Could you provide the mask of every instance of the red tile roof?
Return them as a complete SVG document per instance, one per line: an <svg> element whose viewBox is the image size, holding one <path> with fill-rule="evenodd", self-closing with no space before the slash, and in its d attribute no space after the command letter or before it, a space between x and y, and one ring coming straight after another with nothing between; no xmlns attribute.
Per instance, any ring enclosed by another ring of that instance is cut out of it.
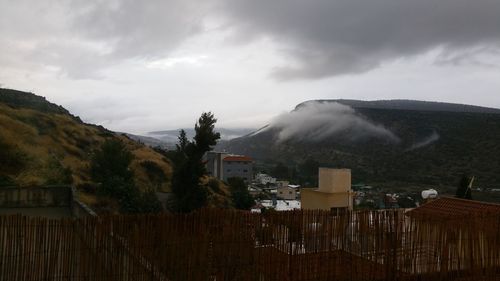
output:
<svg viewBox="0 0 500 281"><path fill-rule="evenodd" d="M223 161L234 161L247 162L251 162L253 161L252 158L245 156L228 156L223 159Z"/></svg>
<svg viewBox="0 0 500 281"><path fill-rule="evenodd" d="M479 214L496 214L500 215L500 204L455 198L451 197L443 197L424 204L408 212L407 215L414 217L427 217L450 218L457 218Z"/></svg>

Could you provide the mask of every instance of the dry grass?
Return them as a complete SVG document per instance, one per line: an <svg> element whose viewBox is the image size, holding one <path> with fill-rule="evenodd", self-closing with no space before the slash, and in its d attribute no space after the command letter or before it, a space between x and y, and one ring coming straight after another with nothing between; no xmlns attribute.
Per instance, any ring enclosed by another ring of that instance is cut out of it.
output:
<svg viewBox="0 0 500 281"><path fill-rule="evenodd" d="M155 162L164 172L168 179L171 179L172 169L170 163L161 155L153 150L141 144L135 142L123 136L109 133L98 127L81 123L69 115L45 113L29 109L16 109L0 104L0 136L7 144L16 146L21 151L28 156L27 166L19 173L14 175L10 175L16 184L25 186L46 184L47 180L47 164L52 156L59 160L62 166L71 170L74 185L86 182L90 179L89 166L92 153L97 150L107 137L118 138L124 141L135 157L131 167L136 177L136 183L143 190L153 186L142 167L140 163L147 160ZM169 181L160 187L161 191L170 191ZM94 201L89 194L83 200L89 203Z"/></svg>

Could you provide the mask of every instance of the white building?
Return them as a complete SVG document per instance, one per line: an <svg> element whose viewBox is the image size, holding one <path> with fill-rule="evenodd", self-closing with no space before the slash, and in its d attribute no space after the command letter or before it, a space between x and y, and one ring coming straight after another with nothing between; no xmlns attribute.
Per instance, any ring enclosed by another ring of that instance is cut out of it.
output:
<svg viewBox="0 0 500 281"><path fill-rule="evenodd" d="M269 183L271 184L275 184L276 182L276 178L274 178L266 174L260 173L256 175L255 180L258 183L265 185Z"/></svg>

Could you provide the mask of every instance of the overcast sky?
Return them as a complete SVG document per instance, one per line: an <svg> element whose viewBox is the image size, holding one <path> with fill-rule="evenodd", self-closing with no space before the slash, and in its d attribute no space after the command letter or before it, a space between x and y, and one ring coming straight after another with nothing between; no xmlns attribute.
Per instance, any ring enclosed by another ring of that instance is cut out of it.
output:
<svg viewBox="0 0 500 281"><path fill-rule="evenodd" d="M221 127L260 127L279 114L306 100L347 98L352 99L412 99L455 102L500 108L500 0L201 0L72 0L0 0L0 84L4 87L31 91L65 107L85 121L102 125L112 130L142 133L155 130L192 127L202 111L214 111Z"/></svg>

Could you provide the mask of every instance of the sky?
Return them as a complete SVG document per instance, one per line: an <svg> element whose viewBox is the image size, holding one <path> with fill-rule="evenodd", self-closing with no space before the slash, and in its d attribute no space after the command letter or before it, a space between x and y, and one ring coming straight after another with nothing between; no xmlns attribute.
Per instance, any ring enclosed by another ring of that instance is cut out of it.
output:
<svg viewBox="0 0 500 281"><path fill-rule="evenodd" d="M0 86L33 92L63 106L87 122L103 125L111 130L141 134L151 131L192 127L202 112L212 111L218 119L217 126L229 128L258 128L304 101L318 99L410 99L462 103L500 108L500 0L256 0L45 0L0 0Z"/></svg>

